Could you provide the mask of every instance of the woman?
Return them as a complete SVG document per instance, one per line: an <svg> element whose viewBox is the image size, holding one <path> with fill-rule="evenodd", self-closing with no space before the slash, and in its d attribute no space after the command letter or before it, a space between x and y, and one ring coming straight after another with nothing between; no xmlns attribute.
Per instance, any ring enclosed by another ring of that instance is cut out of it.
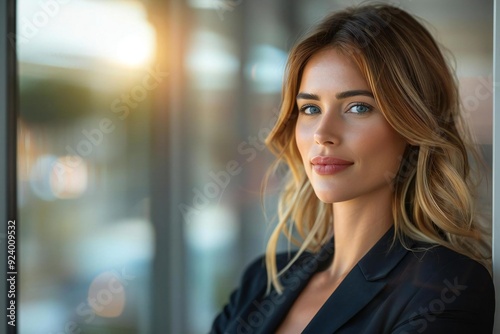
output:
<svg viewBox="0 0 500 334"><path fill-rule="evenodd" d="M232 294L228 304L213 323L213 333L492 333L495 291L487 268L490 253L475 215L474 200L465 131L460 117L458 91L453 76L437 44L425 28L406 12L388 5L366 5L331 14L321 22L293 48L290 54L285 78L280 116L268 139L268 146L288 168L289 173L279 205L279 222L269 241L265 259L259 259L246 270L240 288ZM281 233L300 245L296 253L275 254L277 240Z"/></svg>

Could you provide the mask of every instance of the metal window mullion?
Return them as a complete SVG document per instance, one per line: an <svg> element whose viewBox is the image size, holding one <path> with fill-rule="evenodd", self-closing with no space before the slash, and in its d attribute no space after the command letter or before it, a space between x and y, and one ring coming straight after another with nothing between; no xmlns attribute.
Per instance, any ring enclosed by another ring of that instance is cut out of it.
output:
<svg viewBox="0 0 500 334"><path fill-rule="evenodd" d="M16 234L19 230L17 215L17 131L17 70L15 34L16 30L16 0L0 0L0 36L3 36L3 41L0 45L0 141L0 187L2 194L0 198L0 211L2 231L0 233L0 264L4 278L6 278L7 237L7 220L16 220ZM16 327L9 326L4 318L0 327L0 333L16 333L19 322L19 297L19 274L16 281ZM0 287L2 291L0 301L0 307L5 313L7 298L7 288L6 279L1 279ZM16 251L16 263L19 258L19 240L17 240Z"/></svg>
<svg viewBox="0 0 500 334"><path fill-rule="evenodd" d="M500 330L500 220L500 176L499 171L500 165L500 118L498 114L500 111L500 91L498 88L498 83L500 79L500 65L498 57L500 57L500 10L498 0L494 0L494 35L493 48L493 88L494 92L493 101L493 169L493 177L492 220L493 234L492 243L493 271L494 281L496 288L496 304L495 327L494 334Z"/></svg>

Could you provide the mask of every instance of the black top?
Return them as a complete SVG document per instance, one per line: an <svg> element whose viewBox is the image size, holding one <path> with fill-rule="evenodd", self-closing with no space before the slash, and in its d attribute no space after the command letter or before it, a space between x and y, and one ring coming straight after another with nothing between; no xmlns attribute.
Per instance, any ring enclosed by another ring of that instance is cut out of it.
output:
<svg viewBox="0 0 500 334"><path fill-rule="evenodd" d="M436 246L423 252L417 249L432 247L430 245L410 241L406 244L415 251L406 250L398 240L392 244L395 229L391 228L355 266L321 308L302 333L311 334L334 333L394 333L475 334L492 333L494 317L495 299L492 278L486 269L474 260L441 246ZM259 258L246 269L239 289L233 292L228 303L214 321L210 334L222 333L227 334L274 333L281 323L294 302L314 273L325 269L332 262L333 242L324 246L318 254L304 253L281 279L285 291L280 295L273 289L269 295L265 295L267 279L264 258ZM279 254L277 258L278 268L283 268L294 254Z"/></svg>

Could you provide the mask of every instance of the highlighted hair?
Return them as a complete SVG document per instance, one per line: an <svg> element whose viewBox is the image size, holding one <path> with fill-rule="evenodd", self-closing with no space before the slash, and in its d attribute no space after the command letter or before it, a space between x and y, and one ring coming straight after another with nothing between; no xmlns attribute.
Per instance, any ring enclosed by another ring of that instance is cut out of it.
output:
<svg viewBox="0 0 500 334"><path fill-rule="evenodd" d="M389 124L411 144L405 152L397 175L387 176L393 188L393 218L397 237L407 236L413 239L447 247L487 265L491 253L476 215L474 192L469 153L474 152L470 137L461 115L457 84L454 76L436 42L424 26L406 12L390 5L379 4L354 7L329 15L295 45L289 55L283 87L281 109L277 122L265 142L277 158L269 173L285 164L288 168L278 207L278 222L269 240L266 252L266 263L268 274L268 292L272 285L279 293L283 290L278 277L290 267L304 250L315 252L333 236L332 205L321 202L316 196L306 175L295 140L294 129L298 113L296 99L304 67L312 55L325 48L334 48L352 59L362 72L372 91L376 101ZM279 273L276 264L276 245L282 233L292 242L300 247L297 256Z"/></svg>

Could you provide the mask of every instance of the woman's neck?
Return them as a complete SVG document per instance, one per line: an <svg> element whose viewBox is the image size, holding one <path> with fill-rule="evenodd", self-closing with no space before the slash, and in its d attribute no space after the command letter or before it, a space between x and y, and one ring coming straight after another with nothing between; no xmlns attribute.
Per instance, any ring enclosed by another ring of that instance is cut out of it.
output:
<svg viewBox="0 0 500 334"><path fill-rule="evenodd" d="M392 208L392 195L388 192L383 192L375 196L370 196L370 199L364 198L359 198L349 201L333 204L333 211L334 215L333 220L334 227L335 251L333 260L329 270L332 279L345 276L388 230L393 225Z"/></svg>

